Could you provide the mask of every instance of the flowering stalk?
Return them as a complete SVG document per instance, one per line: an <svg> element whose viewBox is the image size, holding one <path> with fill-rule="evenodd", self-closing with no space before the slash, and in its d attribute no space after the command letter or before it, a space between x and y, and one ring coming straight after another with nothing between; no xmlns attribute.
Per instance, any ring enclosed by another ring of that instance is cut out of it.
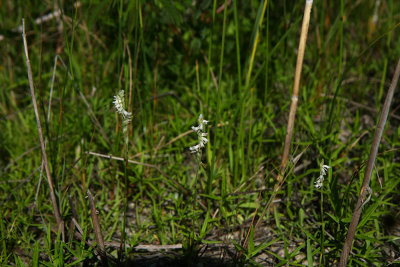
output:
<svg viewBox="0 0 400 267"><path fill-rule="evenodd" d="M327 170L331 167L327 165L324 165L323 159L320 165L320 175L315 183L315 188L319 189L323 187L324 177L327 173ZM324 209L323 205L324 199L323 190L321 190L320 193L320 205L321 215L322 225L321 223L322 228L321 231L323 232L325 231L324 214ZM324 251L324 244L325 240L324 239L324 235L320 235L320 241L321 251ZM323 253L320 254L320 259L319 261L320 265L323 265Z"/></svg>
<svg viewBox="0 0 400 267"><path fill-rule="evenodd" d="M203 119L203 117L201 113L198 118L199 126L197 127L192 126L192 130L196 132L198 136L198 141L200 142L196 145L189 148L191 152L191 153L199 155L201 155L201 149L205 147L205 146L208 142L207 137L206 139L207 133L204 132L205 128L205 124L206 126L208 123L208 121Z"/></svg>
<svg viewBox="0 0 400 267"><path fill-rule="evenodd" d="M125 160L124 176L125 188L124 209L124 213L122 229L121 247L122 249L122 243L125 243L126 238L126 230L125 232L126 224L127 202L127 195L128 189L127 175L128 153L128 146L129 142L128 137L129 137L128 132L128 126L132 119L132 113L128 112L125 108L125 101L124 90L121 90L115 97L114 95L114 100L113 102L117 111L121 116L123 120L122 122L122 126L124 138L125 154L124 158Z"/></svg>
<svg viewBox="0 0 400 267"><path fill-rule="evenodd" d="M132 113L129 112L125 110L125 103L124 90L121 90L115 97L114 95L114 100L113 102L118 113L122 116L123 122L123 127L124 143L127 150L128 140L128 136L127 132L128 130L128 126L131 121L132 117Z"/></svg>
<svg viewBox="0 0 400 267"><path fill-rule="evenodd" d="M322 164L324 163L322 160L320 167L320 175L316 182L315 181L315 186L318 190L319 189L323 186L324 179L324 175L325 177L327 170L331 167L327 165Z"/></svg>
<svg viewBox="0 0 400 267"><path fill-rule="evenodd" d="M194 183L194 191L192 195L194 196L193 203L193 211L196 211L197 207L197 194L196 187L198 176L200 166L201 162L202 150L206 145L208 143L207 134L205 131L206 126L208 123L208 121L204 119L202 114L200 114L198 120L199 125L197 127L193 126L192 125L192 130L197 133L198 139L198 144L195 145L189 148L191 153L196 155L197 157L198 162L195 180ZM195 228L195 220L193 220L193 225L192 234L189 239L189 244L193 244L193 242L192 238L194 238Z"/></svg>

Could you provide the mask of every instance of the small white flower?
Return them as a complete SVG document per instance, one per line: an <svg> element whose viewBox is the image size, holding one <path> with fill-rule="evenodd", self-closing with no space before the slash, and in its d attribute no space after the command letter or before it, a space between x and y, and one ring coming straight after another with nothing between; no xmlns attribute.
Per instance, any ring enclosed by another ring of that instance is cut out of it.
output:
<svg viewBox="0 0 400 267"><path fill-rule="evenodd" d="M192 126L192 130L197 133L198 137L198 144L189 148L192 154L193 153L200 153L202 148L204 148L207 143L208 143L208 139L206 138L208 134L203 132L205 128L205 125L207 125L208 121L203 119L203 115L201 113L198 118L199 126L195 127L196 126Z"/></svg>
<svg viewBox="0 0 400 267"><path fill-rule="evenodd" d="M317 181L315 182L315 186L318 190L319 189L323 186L323 180L324 180L322 176L322 180L320 176Z"/></svg>
<svg viewBox="0 0 400 267"><path fill-rule="evenodd" d="M205 137L201 137L200 139L200 143L198 143L202 145L202 147L204 147L204 145L208 143L208 141Z"/></svg>
<svg viewBox="0 0 400 267"><path fill-rule="evenodd" d="M193 146L189 148L191 152L192 153L196 153L200 152L200 145L197 145Z"/></svg>
<svg viewBox="0 0 400 267"><path fill-rule="evenodd" d="M318 189L320 189L323 185L324 180L324 176L325 176L327 172L330 167L331 166L325 165L324 165L322 161L320 169L320 175L319 177L315 183L315 187Z"/></svg>
<svg viewBox="0 0 400 267"><path fill-rule="evenodd" d="M321 175L325 176L326 175L326 171L331 167L327 165L322 165L321 170Z"/></svg>
<svg viewBox="0 0 400 267"><path fill-rule="evenodd" d="M123 113L124 109L124 90L121 90L115 97L114 95L114 99L113 103L114 103L116 108L118 112L119 113Z"/></svg>

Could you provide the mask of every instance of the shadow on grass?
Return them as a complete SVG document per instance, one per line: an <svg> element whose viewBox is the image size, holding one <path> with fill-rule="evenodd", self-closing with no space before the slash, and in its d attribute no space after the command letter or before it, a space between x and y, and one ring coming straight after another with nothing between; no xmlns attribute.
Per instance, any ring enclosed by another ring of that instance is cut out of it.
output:
<svg viewBox="0 0 400 267"><path fill-rule="evenodd" d="M95 260L93 259L84 263L83 266L122 266L126 267L135 266L166 267L201 267L206 266L217 267L242 266L239 264L235 264L231 257L227 255L224 257L207 256L192 258L191 259L187 258L181 254L177 253L163 253L145 254L135 253L134 257L127 259L123 261L119 261L115 259L107 258L107 263L103 263L99 260Z"/></svg>

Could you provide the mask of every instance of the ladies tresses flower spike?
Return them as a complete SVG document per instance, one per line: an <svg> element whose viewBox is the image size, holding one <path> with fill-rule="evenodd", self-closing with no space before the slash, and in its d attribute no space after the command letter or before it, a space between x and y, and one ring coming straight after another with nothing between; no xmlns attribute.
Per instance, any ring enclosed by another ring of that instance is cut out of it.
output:
<svg viewBox="0 0 400 267"><path fill-rule="evenodd" d="M122 117L123 121L122 126L124 137L124 141L125 145L128 145L128 125L131 121L132 117L132 113L129 112L125 110L124 105L125 107L125 103L124 90L121 90L115 97L114 95L114 100L113 102L117 111Z"/></svg>
<svg viewBox="0 0 400 267"><path fill-rule="evenodd" d="M113 102L116 108L118 113L122 116L124 124L129 124L129 122L130 122L133 114L125 110L124 105L125 107L125 103L124 90L121 90L115 97L114 95L114 100Z"/></svg>
<svg viewBox="0 0 400 267"><path fill-rule="evenodd" d="M207 133L204 132L205 128L205 125L207 125L208 121L203 119L203 117L201 113L198 118L199 126L196 127L192 126L192 130L196 132L198 136L199 143L196 145L189 148L192 154L193 153L200 153L201 149L208 143L207 137L206 139Z"/></svg>
<svg viewBox="0 0 400 267"><path fill-rule="evenodd" d="M315 183L315 187L319 189L323 186L324 176L325 176L327 171L327 170L331 167L327 165L323 165L323 161L321 164L320 175L316 182Z"/></svg>

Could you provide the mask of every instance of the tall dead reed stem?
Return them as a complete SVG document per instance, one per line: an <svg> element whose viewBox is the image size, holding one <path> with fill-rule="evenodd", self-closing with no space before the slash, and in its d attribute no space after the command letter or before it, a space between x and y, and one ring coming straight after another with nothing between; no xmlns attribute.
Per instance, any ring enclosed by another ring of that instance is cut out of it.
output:
<svg viewBox="0 0 400 267"><path fill-rule="evenodd" d="M291 143L297 106L300 81L301 74L303 62L305 48L307 37L309 25L311 8L312 6L313 0L307 0L306 2L302 26L297 59L294 81L289 117L286 134L283 152L282 159L280 167L280 173L278 176L278 182L282 182L283 174L287 164Z"/></svg>
<svg viewBox="0 0 400 267"><path fill-rule="evenodd" d="M61 229L62 236L64 240L64 236L65 238L64 231L64 224L59 211L55 194L50 170L49 166L46 152L45 143L43 137L39 114L36 100L34 87L31 67L29 58L27 41L26 40L25 28L24 19L22 19L22 24L23 30L22 35L26 60L28 76L29 83L32 100L35 115L36 119L38 132L40 143L42 155L42 160L43 160L48 182L50 191L50 196L59 232Z"/></svg>

